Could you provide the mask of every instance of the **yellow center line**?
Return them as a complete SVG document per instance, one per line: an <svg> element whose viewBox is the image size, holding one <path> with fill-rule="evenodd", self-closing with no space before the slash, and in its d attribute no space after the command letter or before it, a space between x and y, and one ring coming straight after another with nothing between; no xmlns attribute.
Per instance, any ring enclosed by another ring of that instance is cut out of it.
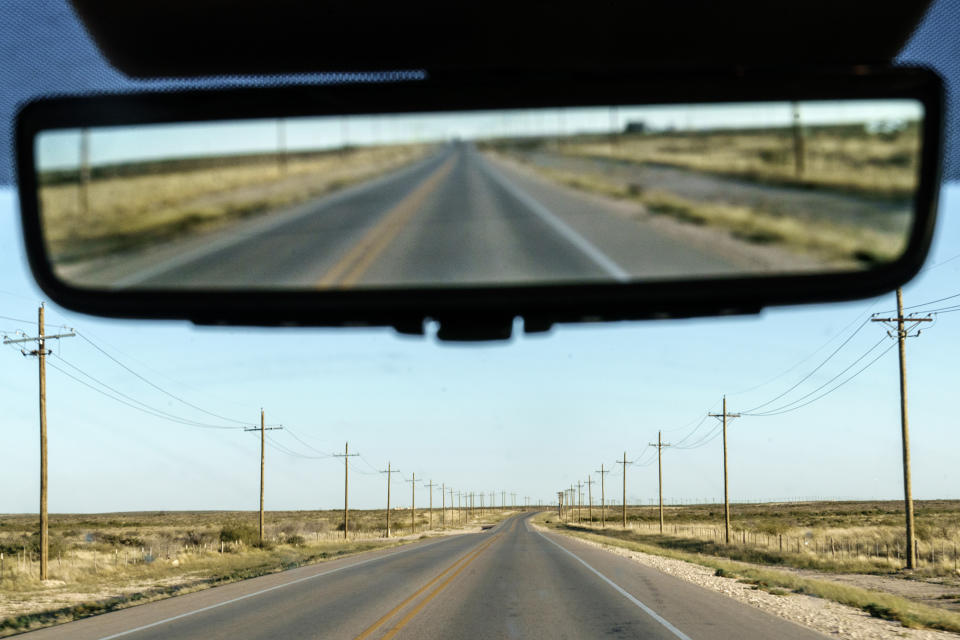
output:
<svg viewBox="0 0 960 640"><path fill-rule="evenodd" d="M392 617L399 611L441 579L463 561L468 563L493 542L493 538L478 549L466 553L426 584L371 625L355 638L355 640L362 640L366 638L384 623Z"/></svg>
<svg viewBox="0 0 960 640"><path fill-rule="evenodd" d="M426 199L451 171L456 161L456 157L451 157L439 167L417 187L385 214L380 221L363 236L318 282L320 288L349 287L358 282L369 267L409 221L420 209Z"/></svg>
<svg viewBox="0 0 960 640"><path fill-rule="evenodd" d="M389 640L417 615L429 602L452 582L476 557L493 543L500 534L497 534L464 563L451 575L432 592L428 595L414 608L405 616L387 633L383 636L381 640Z"/></svg>

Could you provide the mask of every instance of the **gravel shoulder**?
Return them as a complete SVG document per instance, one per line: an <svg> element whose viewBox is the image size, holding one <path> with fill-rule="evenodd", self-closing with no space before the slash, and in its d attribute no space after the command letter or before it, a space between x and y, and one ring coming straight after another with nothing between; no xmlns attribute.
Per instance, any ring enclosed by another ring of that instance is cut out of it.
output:
<svg viewBox="0 0 960 640"><path fill-rule="evenodd" d="M899 623L872 617L864 611L819 598L801 594L775 595L734 579L716 576L713 569L683 561L639 552L576 537L579 541L706 588L716 591L742 602L833 637L854 640L887 640L906 638L913 640L956 640L957 635L948 632L905 628ZM545 528L531 523L536 528L554 533L565 532ZM866 584L854 583L861 587L876 588ZM822 577L809 575L814 572L805 572L808 577Z"/></svg>

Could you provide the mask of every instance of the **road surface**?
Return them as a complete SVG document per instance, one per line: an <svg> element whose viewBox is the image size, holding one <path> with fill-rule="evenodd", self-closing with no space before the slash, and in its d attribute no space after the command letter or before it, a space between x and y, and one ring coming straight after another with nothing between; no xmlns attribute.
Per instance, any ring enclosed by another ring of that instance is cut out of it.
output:
<svg viewBox="0 0 960 640"><path fill-rule="evenodd" d="M75 283L116 287L251 287L338 288L384 286L609 281L743 273L746 263L732 251L702 243L696 246L626 215L613 203L534 178L478 151L472 144L460 142L443 146L436 154L389 174L283 212L265 215L214 235L178 240L161 249L120 256L63 271Z"/></svg>
<svg viewBox="0 0 960 640"><path fill-rule="evenodd" d="M132 640L171 638L192 639L340 638L371 639L402 638L458 640L497 638L641 638L655 640L742 640L776 638L780 640L822 640L824 636L705 589L561 535L539 533L529 525L530 515L516 516L485 532L422 541L405 547L370 553L240 582L26 634L32 640L67 638L74 640L125 638Z"/></svg>

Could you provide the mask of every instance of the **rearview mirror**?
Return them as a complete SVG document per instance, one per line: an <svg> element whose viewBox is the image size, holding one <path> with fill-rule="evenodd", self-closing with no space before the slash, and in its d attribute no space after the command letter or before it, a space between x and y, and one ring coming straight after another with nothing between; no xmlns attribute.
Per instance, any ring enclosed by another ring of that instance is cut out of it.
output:
<svg viewBox="0 0 960 640"><path fill-rule="evenodd" d="M42 286L60 303L96 313L150 317L187 317L197 321L389 324L416 332L427 317L472 328L496 323L499 336L519 314L531 329L562 321L753 311L767 304L863 297L897 286L919 269L928 247L933 223L940 136L939 81L929 72L908 69L854 70L842 73L663 80L601 76L519 81L430 79L381 84L63 99L32 103L20 114L18 134L21 203L31 264Z"/></svg>

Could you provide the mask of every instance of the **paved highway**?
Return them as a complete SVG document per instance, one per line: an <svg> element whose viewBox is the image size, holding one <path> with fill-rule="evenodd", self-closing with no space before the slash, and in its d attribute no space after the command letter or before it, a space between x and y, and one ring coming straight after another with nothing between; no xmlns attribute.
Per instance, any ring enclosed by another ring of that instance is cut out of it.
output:
<svg viewBox="0 0 960 640"><path fill-rule="evenodd" d="M126 287L222 287L241 286L342 288L360 286L565 281L613 281L640 278L742 273L746 264L727 248L725 255L707 242L695 246L617 211L617 204L537 179L480 152L470 143L453 143L415 164L288 211L263 216L216 235L179 241L164 249L102 262L75 277L86 283Z"/></svg>
<svg viewBox="0 0 960 640"><path fill-rule="evenodd" d="M483 639L488 638L639 638L659 640L748 640L752 639L813 640L824 636L712 592L561 535L537 533L527 515L512 517L489 531L422 541L408 546L366 554L236 583L26 634L32 640L67 638L74 640L125 638L132 640L160 639L351 638Z"/></svg>

